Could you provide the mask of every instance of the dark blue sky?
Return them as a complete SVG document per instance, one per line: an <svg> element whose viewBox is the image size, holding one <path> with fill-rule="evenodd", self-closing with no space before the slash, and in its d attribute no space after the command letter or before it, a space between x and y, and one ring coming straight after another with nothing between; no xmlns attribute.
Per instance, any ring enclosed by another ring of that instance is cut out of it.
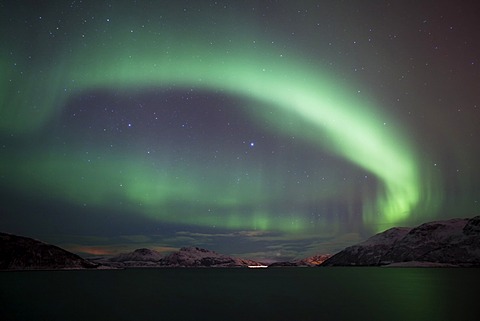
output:
<svg viewBox="0 0 480 321"><path fill-rule="evenodd" d="M349 1L243 1L70 1L0 1L1 46L0 51L0 148L1 230L39 238L85 255L125 251L144 246L164 250L193 245L250 258L276 260L337 251L388 227L417 224L436 219L479 215L479 201L480 60L480 41L477 36L479 7L475 2L425 1L371 1L364 3Z"/></svg>

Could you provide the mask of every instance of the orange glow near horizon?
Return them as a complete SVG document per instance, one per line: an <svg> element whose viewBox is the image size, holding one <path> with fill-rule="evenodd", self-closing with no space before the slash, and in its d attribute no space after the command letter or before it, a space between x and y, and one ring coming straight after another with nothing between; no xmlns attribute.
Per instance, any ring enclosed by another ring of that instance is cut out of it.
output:
<svg viewBox="0 0 480 321"><path fill-rule="evenodd" d="M100 255L98 256L105 255L114 255L118 253L119 253L118 250L113 249L107 246L103 247L89 246L78 246L74 247L70 247L69 250L73 252L79 253L83 253L91 255Z"/></svg>
<svg viewBox="0 0 480 321"><path fill-rule="evenodd" d="M65 245L62 247L71 252L85 254L99 256L112 256L124 253L132 252L140 248L148 248L163 254L167 254L178 250L178 248L162 246L148 246L143 245L135 246L130 245L96 246L74 245Z"/></svg>

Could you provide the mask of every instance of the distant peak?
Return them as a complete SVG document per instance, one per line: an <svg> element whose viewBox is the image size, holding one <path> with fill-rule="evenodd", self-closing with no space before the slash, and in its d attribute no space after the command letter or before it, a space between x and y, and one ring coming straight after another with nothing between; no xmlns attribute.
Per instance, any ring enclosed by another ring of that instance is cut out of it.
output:
<svg viewBox="0 0 480 321"><path fill-rule="evenodd" d="M141 249L136 249L134 252L134 253L146 255L149 254L157 252L155 251L150 249L144 248L139 248Z"/></svg>
<svg viewBox="0 0 480 321"><path fill-rule="evenodd" d="M208 253L212 253L214 252L206 249L205 249L197 247L182 247L180 250L180 251L185 252L199 252Z"/></svg>

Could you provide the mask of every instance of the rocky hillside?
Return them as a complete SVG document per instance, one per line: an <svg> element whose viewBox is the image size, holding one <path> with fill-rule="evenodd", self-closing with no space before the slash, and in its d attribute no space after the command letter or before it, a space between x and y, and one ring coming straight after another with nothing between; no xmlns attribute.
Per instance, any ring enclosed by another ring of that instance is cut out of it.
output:
<svg viewBox="0 0 480 321"><path fill-rule="evenodd" d="M186 247L163 258L159 262L159 264L164 267L238 267L259 266L262 264L254 261L236 258L227 256L208 250L196 247Z"/></svg>
<svg viewBox="0 0 480 321"><path fill-rule="evenodd" d="M44 243L30 238L3 233L0 233L0 270L44 270L67 269L77 269L96 268L98 265L88 261L74 254L55 246Z"/></svg>
<svg viewBox="0 0 480 321"><path fill-rule="evenodd" d="M376 266L392 264L398 266L433 266L437 265L458 266L480 266L480 216L468 219L455 219L426 223L414 228L393 228L378 234L359 244L349 247L333 256L321 265L325 266Z"/></svg>

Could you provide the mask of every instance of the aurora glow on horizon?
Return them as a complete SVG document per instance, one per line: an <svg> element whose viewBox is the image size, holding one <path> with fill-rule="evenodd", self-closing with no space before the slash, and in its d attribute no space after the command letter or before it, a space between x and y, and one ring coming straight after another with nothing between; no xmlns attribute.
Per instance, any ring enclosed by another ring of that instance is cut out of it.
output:
<svg viewBox="0 0 480 321"><path fill-rule="evenodd" d="M279 30L263 27L269 18L259 18L250 6L233 7L231 3L198 5L177 2L158 4L56 4L33 13L27 3L23 5L10 5L2 12L13 12L13 18L3 20L2 42L9 44L0 51L0 114L0 132L3 143L0 186L11 195L5 225L20 230L14 216L21 215L51 231L52 226L38 218L50 216L48 210L65 217L59 221L68 222L56 237L32 227L25 229L71 245L111 246L114 238L141 235L143 244L158 246L183 246L179 242L202 243L216 247L251 253L284 243L309 242L309 250L283 251L285 256L322 249L337 249L331 242L348 243L349 235L363 236L394 226L411 224L446 215L437 211L451 200L444 175L436 169L436 153L427 151L410 126L401 122L398 111L390 112L384 96L358 80L345 80L343 68L334 68L317 55L328 46L317 45L306 50ZM462 194L466 216L473 216L478 205L470 192ZM89 221L102 220L100 231L88 233ZM236 240L235 250L228 249L228 242L221 244L225 238ZM288 12L293 4L277 5ZM476 185L463 184L464 193ZM32 214L32 208L42 209L42 213ZM22 199L31 199L33 204L25 205ZM448 166L459 167L458 161Z"/></svg>

